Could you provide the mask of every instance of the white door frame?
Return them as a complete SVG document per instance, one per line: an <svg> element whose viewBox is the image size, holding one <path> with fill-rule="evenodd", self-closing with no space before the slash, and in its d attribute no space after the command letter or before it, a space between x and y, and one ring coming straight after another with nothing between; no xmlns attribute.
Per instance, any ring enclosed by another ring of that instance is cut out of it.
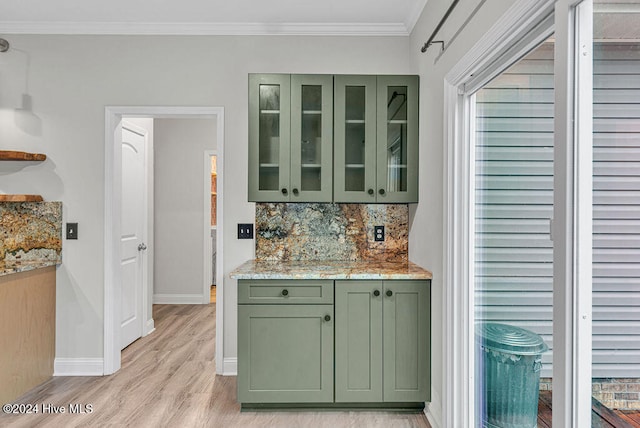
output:
<svg viewBox="0 0 640 428"><path fill-rule="evenodd" d="M493 27L445 77L445 138L448 146L445 152L444 257L444 305L445 309L443 359L445 367L444 427L476 427L474 419L474 358L472 274L473 186L471 162L474 157L468 139L470 103L471 88L465 85L491 65L499 57L506 44L526 39L526 31L533 20L539 20L553 9L555 20L555 32L554 209L552 236L554 243L553 406L553 425L571 428L589 426L591 418L591 333L592 311L591 301L592 243L592 110L591 89L592 41L592 0L518 0Z"/></svg>
<svg viewBox="0 0 640 428"><path fill-rule="evenodd" d="M104 361L103 371L105 375L114 373L120 369L121 359L119 340L120 309L117 303L121 295L121 281L119 264L120 254L119 240L121 228L120 222L121 202L121 171L120 142L116 135L116 131L123 117L180 118L215 118L217 123L218 195L218 223L222 226L223 220L224 118L224 107L189 107L127 106L106 106L105 111L105 183L104 216L104 236L105 242L104 265ZM224 336L223 322L224 298L223 251L219 251L216 261L217 281L216 326L216 372L223 374L223 356ZM217 247L222 249L223 235L221 226L217 231ZM208 254L202 259L211 261L212 253ZM205 276L206 283L211 281L211 273ZM205 250L211 251L211 245L205 245ZM209 222L210 217L204 221Z"/></svg>
<svg viewBox="0 0 640 428"><path fill-rule="evenodd" d="M443 302L445 317L443 321L443 352L444 372L443 427L477 427L474 411L474 352L475 348L474 327L473 263L474 259L473 240L474 224L473 220L474 204L473 163L474 155L470 142L470 134L473 127L469 119L473 114L472 97L468 96L493 77L489 71L508 60L503 56L508 54L518 55L510 50L513 45L522 54L549 36L535 31L539 23L553 11L554 0L518 0L445 76L444 89L444 128L446 147L444 154L444 235L443 281L444 285ZM566 344L554 338L554 345L561 348ZM556 373L554 360L554 376L564 376L564 373Z"/></svg>

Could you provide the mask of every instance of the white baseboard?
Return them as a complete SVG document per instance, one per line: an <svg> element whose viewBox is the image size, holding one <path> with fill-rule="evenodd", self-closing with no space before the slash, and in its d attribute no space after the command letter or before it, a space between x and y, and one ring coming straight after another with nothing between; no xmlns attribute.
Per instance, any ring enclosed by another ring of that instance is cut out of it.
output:
<svg viewBox="0 0 640 428"><path fill-rule="evenodd" d="M442 425L442 406L440 398L433 388L431 390L431 402L426 403L425 407L424 412L432 428L440 428Z"/></svg>
<svg viewBox="0 0 640 428"><path fill-rule="evenodd" d="M153 304L201 304L203 303L203 294L153 294Z"/></svg>
<svg viewBox="0 0 640 428"><path fill-rule="evenodd" d="M54 376L103 376L104 372L104 363L103 358L55 358L54 363Z"/></svg>
<svg viewBox="0 0 640 428"><path fill-rule="evenodd" d="M150 334L155 331L154 319L151 319L146 322L143 334L143 336L146 336Z"/></svg>
<svg viewBox="0 0 640 428"><path fill-rule="evenodd" d="M223 372L219 374L226 376L236 376L237 374L237 358L235 357L231 357L229 358L224 358L223 363Z"/></svg>

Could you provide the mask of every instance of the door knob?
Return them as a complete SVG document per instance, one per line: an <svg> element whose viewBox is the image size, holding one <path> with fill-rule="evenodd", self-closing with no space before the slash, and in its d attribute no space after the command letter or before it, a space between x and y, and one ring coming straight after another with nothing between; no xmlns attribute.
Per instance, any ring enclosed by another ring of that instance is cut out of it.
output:
<svg viewBox="0 0 640 428"><path fill-rule="evenodd" d="M373 293L373 295L377 297L380 296L380 291L378 290L374 290Z"/></svg>
<svg viewBox="0 0 640 428"><path fill-rule="evenodd" d="M281 192L283 195L287 195L288 194L288 190L286 188L282 188Z"/></svg>
<svg viewBox="0 0 640 428"><path fill-rule="evenodd" d="M373 189L369 189L368 192L369 195L373 195L374 194L374 190Z"/></svg>
<svg viewBox="0 0 640 428"><path fill-rule="evenodd" d="M393 293L392 290L387 290L386 293L387 296L390 297L391 297Z"/></svg>
<svg viewBox="0 0 640 428"><path fill-rule="evenodd" d="M325 315L324 319L327 323L328 322L331 320L331 316L329 315Z"/></svg>
<svg viewBox="0 0 640 428"><path fill-rule="evenodd" d="M379 194L381 195L385 195L385 193L386 193L384 189L380 188L382 189L379 189Z"/></svg>
<svg viewBox="0 0 640 428"><path fill-rule="evenodd" d="M147 249L147 247L144 243L140 243L142 244L139 244L137 248L139 252L140 251L143 251Z"/></svg>

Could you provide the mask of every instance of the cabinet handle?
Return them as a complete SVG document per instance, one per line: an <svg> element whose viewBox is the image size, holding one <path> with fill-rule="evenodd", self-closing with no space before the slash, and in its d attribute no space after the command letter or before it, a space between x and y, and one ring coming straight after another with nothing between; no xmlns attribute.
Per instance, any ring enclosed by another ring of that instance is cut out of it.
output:
<svg viewBox="0 0 640 428"><path fill-rule="evenodd" d="M374 190L375 189L369 189L368 192L369 195L373 195L375 193Z"/></svg>
<svg viewBox="0 0 640 428"><path fill-rule="evenodd" d="M286 188L282 188L281 192L282 192L283 195L287 195L288 194L288 190Z"/></svg>
<svg viewBox="0 0 640 428"><path fill-rule="evenodd" d="M390 297L394 294L393 293L392 290L387 290L386 293L387 296Z"/></svg>
<svg viewBox="0 0 640 428"><path fill-rule="evenodd" d="M385 194L385 190L381 188L380 190L379 188L379 193L380 195L384 195Z"/></svg>
<svg viewBox="0 0 640 428"><path fill-rule="evenodd" d="M380 296L380 291L378 290L374 290L373 293L373 295L377 297Z"/></svg>
<svg viewBox="0 0 640 428"><path fill-rule="evenodd" d="M299 194L299 190L296 188L295 187L292 191L294 195L298 195Z"/></svg>
<svg viewBox="0 0 640 428"><path fill-rule="evenodd" d="M324 319L327 323L328 322L331 320L331 316L329 315L325 315Z"/></svg>
<svg viewBox="0 0 640 428"><path fill-rule="evenodd" d="M283 289L281 293L283 296L287 296L289 293L287 289Z"/></svg>

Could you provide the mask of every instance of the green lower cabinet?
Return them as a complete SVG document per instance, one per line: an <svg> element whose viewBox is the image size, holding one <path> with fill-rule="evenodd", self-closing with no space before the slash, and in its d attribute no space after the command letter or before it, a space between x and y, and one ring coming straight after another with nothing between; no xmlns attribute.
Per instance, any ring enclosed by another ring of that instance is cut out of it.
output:
<svg viewBox="0 0 640 428"><path fill-rule="evenodd" d="M382 322L382 281L353 281L336 281L335 288L335 309L336 319L335 342L335 368L336 372L335 393L336 402L383 402L382 363L383 335Z"/></svg>
<svg viewBox="0 0 640 428"><path fill-rule="evenodd" d="M430 369L431 365L430 342L430 322L431 318L430 307L430 281L404 281L384 281L383 316L383 336L384 344L383 359L384 363L383 372L383 382L384 386L383 401L390 402L430 401Z"/></svg>
<svg viewBox="0 0 640 428"><path fill-rule="evenodd" d="M333 305L238 305L238 401L242 403L318 403L334 401L334 365L334 346Z"/></svg>
<svg viewBox="0 0 640 428"><path fill-rule="evenodd" d="M404 402L402 403L430 401L430 281L350 281L335 282L336 340L335 359L336 379L335 392L336 402Z"/></svg>
<svg viewBox="0 0 640 428"><path fill-rule="evenodd" d="M302 406L350 407L369 406L409 408L430 400L431 359L430 352L430 280L399 280L387 281L365 280L312 281L239 281L238 313L238 400L245 407L275 406L295 408Z"/></svg>

